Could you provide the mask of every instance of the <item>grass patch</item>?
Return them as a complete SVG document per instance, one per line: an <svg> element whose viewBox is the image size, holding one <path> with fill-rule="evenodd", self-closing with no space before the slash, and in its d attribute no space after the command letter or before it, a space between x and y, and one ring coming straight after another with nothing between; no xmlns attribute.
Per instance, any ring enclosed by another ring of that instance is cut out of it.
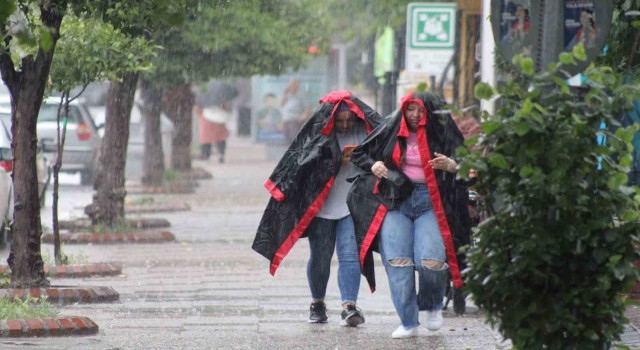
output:
<svg viewBox="0 0 640 350"><path fill-rule="evenodd" d="M10 273L8 272L2 272L4 273L0 273L0 289L5 289L9 287L10 283Z"/></svg>
<svg viewBox="0 0 640 350"><path fill-rule="evenodd" d="M48 318L58 316L58 311L52 308L50 304L43 298L35 298L28 296L24 301L16 297L12 300L0 298L0 319L17 319L40 318Z"/></svg>
<svg viewBox="0 0 640 350"><path fill-rule="evenodd" d="M62 265L67 265L84 264L88 263L89 257L82 252L75 254L66 254L62 252ZM54 253L47 250L42 250L41 253L42 259L45 264L55 265Z"/></svg>
<svg viewBox="0 0 640 350"><path fill-rule="evenodd" d="M156 203L154 198L152 197L140 197L142 198L128 199L126 200L126 204L129 205L145 205L152 204Z"/></svg>
<svg viewBox="0 0 640 350"><path fill-rule="evenodd" d="M164 181L171 182L176 181L181 179L181 175L179 173L172 169L165 169L164 176Z"/></svg>
<svg viewBox="0 0 640 350"><path fill-rule="evenodd" d="M97 225L94 225L89 228L89 231L93 233L104 234L111 234L126 233L139 230L136 226L125 221L117 223L110 227L111 226L101 224Z"/></svg>

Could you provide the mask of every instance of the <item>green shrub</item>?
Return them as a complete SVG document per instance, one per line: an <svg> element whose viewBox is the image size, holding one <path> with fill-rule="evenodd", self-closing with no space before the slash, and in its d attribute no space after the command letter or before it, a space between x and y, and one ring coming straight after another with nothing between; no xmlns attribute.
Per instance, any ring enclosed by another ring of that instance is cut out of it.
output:
<svg viewBox="0 0 640 350"><path fill-rule="evenodd" d="M606 349L623 332L625 304L619 295L637 278L634 265L637 255L634 245L638 242L640 190L627 185L627 175L631 162L631 141L636 127L622 128L618 119L638 96L638 84L626 84L607 67L590 68L587 75L592 84L580 98L561 77L563 65L585 58L582 46L572 52L561 55L561 64L551 64L547 71L535 73L531 59L516 57L514 63L519 73L496 90L484 83L476 87L476 96L485 99L497 96L499 105L494 115L482 114L482 133L466 145L478 144L479 149L458 151L464 158L460 174L466 174L469 169L478 169L478 190L484 194L494 215L480 225L474 234L475 245L468 252L469 267L465 272L466 283L477 305L486 311L489 323L497 327L504 337L511 339L515 349L525 350L548 349ZM607 137L604 146L597 143L598 135ZM600 129L603 121L607 129Z"/></svg>

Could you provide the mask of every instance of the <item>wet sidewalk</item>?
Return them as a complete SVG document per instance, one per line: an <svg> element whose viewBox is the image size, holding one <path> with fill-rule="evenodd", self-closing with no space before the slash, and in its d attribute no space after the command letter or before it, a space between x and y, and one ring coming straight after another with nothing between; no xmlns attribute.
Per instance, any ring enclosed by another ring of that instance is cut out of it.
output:
<svg viewBox="0 0 640 350"><path fill-rule="evenodd" d="M201 181L194 195L154 195L156 202L188 203L193 210L186 212L147 214L143 217L166 217L172 224L170 230L176 237L176 243L121 245L68 245L63 248L67 254L86 254L91 262L118 262L123 264L123 276L51 280L56 285L103 285L112 287L120 293L120 302L100 305L71 305L61 309L61 314L88 316L100 326L100 333L94 336L62 338L2 339L0 343L2 349L425 349L470 349L485 350L510 348L509 342L502 342L500 335L484 323L484 317L469 303L469 312L463 316L445 314L445 326L437 332L429 332L422 327L418 337L405 340L394 340L389 336L399 323L390 298L386 277L379 260L376 269L378 290L371 295L363 278L361 285L359 305L365 313L366 323L358 328L340 327L340 302L336 279L337 261L333 262L328 294L329 324L307 324L310 297L306 279L307 240L300 240L284 260L275 277L268 274L269 262L250 249L268 195L261 185L277 162L268 159L266 147L254 145L247 139L230 139L227 163L219 164L214 160L193 162L213 173L214 179ZM64 185L61 194L62 217L81 216L83 205L91 201L92 191L87 187ZM636 327L628 326L623 342L640 350L640 338ZM50 205L43 210L43 222L47 222L50 211ZM0 251L0 257L6 259L6 251Z"/></svg>

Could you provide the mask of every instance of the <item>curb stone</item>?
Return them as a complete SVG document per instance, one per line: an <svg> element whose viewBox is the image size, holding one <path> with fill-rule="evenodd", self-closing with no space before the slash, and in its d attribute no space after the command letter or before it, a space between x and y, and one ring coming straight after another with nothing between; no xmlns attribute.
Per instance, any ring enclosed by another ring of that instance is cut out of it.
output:
<svg viewBox="0 0 640 350"><path fill-rule="evenodd" d="M87 264L55 265L44 264L44 273L49 277L56 278L80 278L96 276L116 276L122 274L122 267L120 264L108 263L91 263ZM10 272L9 265L0 265L0 274Z"/></svg>
<svg viewBox="0 0 640 350"><path fill-rule="evenodd" d="M191 183L170 183L160 186L134 186L132 185L128 186L126 190L128 194L190 194L195 193L195 186Z"/></svg>
<svg viewBox="0 0 640 350"><path fill-rule="evenodd" d="M171 225L169 221L165 219L159 218L138 218L136 219L125 219L125 224L129 227L137 229L153 229L170 227ZM87 230L91 229L91 223L89 219L78 219L74 220L63 220L59 221L59 227L61 230L76 231Z"/></svg>
<svg viewBox="0 0 640 350"><path fill-rule="evenodd" d="M28 296L35 298L39 298L46 297L48 302L52 304L63 305L75 303L91 304L96 303L106 303L119 301L119 293L110 287L102 286L89 286L83 287L61 286L51 286L53 287L31 288L27 289L17 288L0 289L0 298L11 299L17 298L24 299Z"/></svg>
<svg viewBox="0 0 640 350"><path fill-rule="evenodd" d="M140 232L118 233L72 233L60 234L60 241L66 244L105 244L128 243L159 243L175 241L175 237L171 232L165 231L155 231L151 232ZM42 243L53 243L53 234L48 234L43 236L42 237Z"/></svg>
<svg viewBox="0 0 640 350"><path fill-rule="evenodd" d="M11 337L68 336L83 335L92 335L98 333L100 327L87 317L71 316L60 316L62 317L37 319L20 319L0 320L0 338Z"/></svg>
<svg viewBox="0 0 640 350"><path fill-rule="evenodd" d="M148 213L165 212L188 211L192 209L188 204L184 203L182 204L151 204L129 205L125 205L125 211L128 213Z"/></svg>

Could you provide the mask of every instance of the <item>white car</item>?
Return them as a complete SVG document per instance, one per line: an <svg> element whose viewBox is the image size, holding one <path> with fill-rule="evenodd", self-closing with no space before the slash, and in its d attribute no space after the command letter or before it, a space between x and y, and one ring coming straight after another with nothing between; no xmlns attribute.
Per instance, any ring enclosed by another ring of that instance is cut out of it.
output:
<svg viewBox="0 0 640 350"><path fill-rule="evenodd" d="M13 169L13 155L11 147L11 134L4 125L4 123L0 123L3 126L0 126L0 221L0 248L6 246L7 242L6 228L13 219L14 207L14 201L13 184L11 176L11 173Z"/></svg>
<svg viewBox="0 0 640 350"><path fill-rule="evenodd" d="M0 107L0 221L0 247L7 244L6 228L13 218L14 206L14 197L13 182L11 176L13 169L13 163L14 159L11 144L12 137L11 132L11 113L10 109ZM49 163L47 159L43 154L42 147L39 146L36 158L38 185L38 193L41 206L44 206L46 192L51 176L51 171Z"/></svg>
<svg viewBox="0 0 640 350"><path fill-rule="evenodd" d="M67 130L61 172L80 173L82 186L92 184L95 167L97 163L98 152L101 142L101 138L90 113L81 100L77 99L69 104L69 115L67 123ZM37 124L37 135L45 153L53 164L57 157L57 115L60 101L60 97L49 97L44 100L38 115ZM0 107L10 108L10 96L0 96Z"/></svg>

